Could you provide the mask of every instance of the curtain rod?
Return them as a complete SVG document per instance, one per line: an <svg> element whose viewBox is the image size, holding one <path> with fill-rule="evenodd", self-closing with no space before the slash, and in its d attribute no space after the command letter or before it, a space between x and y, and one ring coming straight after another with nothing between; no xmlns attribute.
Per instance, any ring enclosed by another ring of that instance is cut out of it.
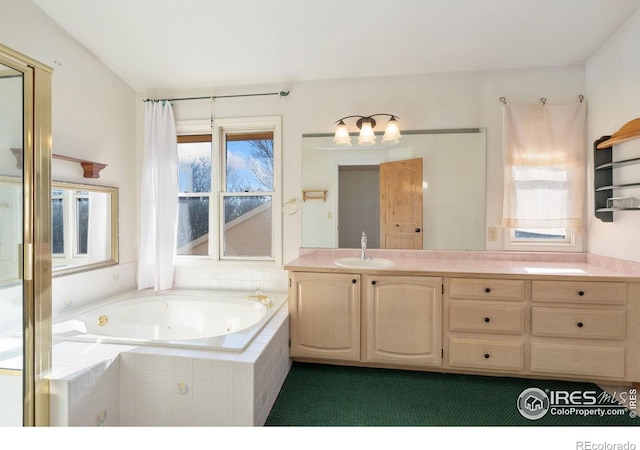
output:
<svg viewBox="0 0 640 450"><path fill-rule="evenodd" d="M507 102L505 97L501 97L500 96L499 101L505 105L506 105ZM578 97L578 98L581 104L582 103L584 99L584 95L580 94ZM540 103L541 101L542 105L545 105L547 101L547 99L543 97L544 98L540 98Z"/></svg>
<svg viewBox="0 0 640 450"><path fill-rule="evenodd" d="M248 94L225 95L219 96L190 97L186 98L157 99L144 99L143 102L156 101L178 101L197 100L201 100L205 99L214 100L220 98L250 97L253 96L264 96L277 95L280 97L285 97L289 95L289 91L279 91L279 92Z"/></svg>

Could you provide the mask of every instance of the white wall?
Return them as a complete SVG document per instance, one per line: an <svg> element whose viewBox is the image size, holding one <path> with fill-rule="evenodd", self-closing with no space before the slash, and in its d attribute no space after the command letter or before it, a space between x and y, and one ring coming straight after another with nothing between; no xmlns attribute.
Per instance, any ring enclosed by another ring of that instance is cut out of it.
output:
<svg viewBox="0 0 640 450"><path fill-rule="evenodd" d="M640 117L640 53L638 47L640 40L640 12L634 15L600 51L589 60L586 66L586 74L587 98L589 99L588 132L590 142L604 135L611 135L627 122ZM640 214L634 211L614 213L614 221L609 223L602 222L593 217L593 193L590 187L589 206L589 222L588 249L591 253L634 261L640 261L640 242L637 238L640 227ZM640 156L640 139L613 147L614 160ZM614 176L621 175L640 180L640 166L633 166L618 172ZM620 191L619 195L640 197L640 189ZM590 156L589 186L593 186L593 155Z"/></svg>
<svg viewBox="0 0 640 450"><path fill-rule="evenodd" d="M62 302L76 304L99 298L105 293L132 288L137 257L137 243L136 140L135 92L29 0L1 0L0 5L0 42L9 47L53 68L52 87L52 144L54 153L100 162L108 165L101 173L99 179L84 179L80 164L56 160L52 161L52 179L118 187L120 202L119 220L120 228L120 266L86 273L55 278L53 284L54 312Z"/></svg>
<svg viewBox="0 0 640 450"><path fill-rule="evenodd" d="M503 96L510 102L537 102L543 96L551 103L576 102L580 94L585 94L584 66L573 66L446 73L392 77L314 81L216 89L191 89L141 93L140 98L168 98L251 93L290 90L289 97L254 97L216 100L213 104L213 117L226 117L281 114L283 118L283 199L296 198L301 203L302 133L333 133L336 119L353 114L367 115L382 112L397 114L401 129L487 128L487 226L499 226L501 219L502 191L502 105L498 99ZM296 257L301 243L301 213L283 216L284 248L283 258L286 263ZM208 119L212 111L210 100L175 102L176 119ZM489 250L501 249L502 241L500 235L498 241L486 243Z"/></svg>

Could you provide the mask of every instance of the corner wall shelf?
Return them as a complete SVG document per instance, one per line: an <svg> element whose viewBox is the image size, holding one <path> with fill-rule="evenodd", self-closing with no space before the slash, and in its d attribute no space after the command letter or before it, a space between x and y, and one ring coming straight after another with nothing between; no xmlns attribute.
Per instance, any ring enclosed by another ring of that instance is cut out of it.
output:
<svg viewBox="0 0 640 450"><path fill-rule="evenodd" d="M75 162L80 164L84 172L84 178L92 178L97 179L101 170L105 168L108 165L100 163L66 156L57 154L52 154L52 158L66 161Z"/></svg>
<svg viewBox="0 0 640 450"><path fill-rule="evenodd" d="M622 184L615 184L613 180L614 169L627 166L640 165L640 157L616 161L613 158L613 146L630 140L640 138L640 117L627 123L612 135L603 136L593 142L594 162L594 202L595 216L604 222L613 222L613 212L618 211L640 211L640 208L613 208L607 207L607 200L613 197L613 191L640 187L640 181Z"/></svg>
<svg viewBox="0 0 640 450"><path fill-rule="evenodd" d="M52 158L67 161L79 163L83 170L83 174L84 178L92 178L97 179L101 170L108 166L105 164L66 156L57 154L52 154ZM23 169L23 148L11 148L10 150L12 153L16 160L16 169Z"/></svg>

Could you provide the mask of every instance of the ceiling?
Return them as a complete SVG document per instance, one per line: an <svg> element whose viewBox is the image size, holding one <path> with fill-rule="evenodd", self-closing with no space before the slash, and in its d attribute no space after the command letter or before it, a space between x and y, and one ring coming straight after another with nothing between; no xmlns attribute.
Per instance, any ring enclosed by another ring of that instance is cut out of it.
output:
<svg viewBox="0 0 640 450"><path fill-rule="evenodd" d="M174 88L210 87L310 80L574 64L584 64L640 7L639 0L32 0L100 60L137 91Z"/></svg>

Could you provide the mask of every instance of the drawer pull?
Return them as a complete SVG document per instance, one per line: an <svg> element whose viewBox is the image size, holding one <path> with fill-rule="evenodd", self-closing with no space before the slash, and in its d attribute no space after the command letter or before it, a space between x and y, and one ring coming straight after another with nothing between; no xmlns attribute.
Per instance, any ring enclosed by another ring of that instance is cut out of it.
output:
<svg viewBox="0 0 640 450"><path fill-rule="evenodd" d="M583 322L578 322L577 325L580 329L581 328L584 326Z"/></svg>
<svg viewBox="0 0 640 450"><path fill-rule="evenodd" d="M578 295L580 296L584 296L585 292L581 290L579 292L578 290Z"/></svg>
<svg viewBox="0 0 640 450"><path fill-rule="evenodd" d="M374 280L370 282L372 283L370 284L375 285L376 283L376 281Z"/></svg>
<svg viewBox="0 0 640 450"><path fill-rule="evenodd" d="M485 287L485 292L488 293L492 292L491 291L491 288L487 287L486 289Z"/></svg>
<svg viewBox="0 0 640 450"><path fill-rule="evenodd" d="M485 353L484 356L485 359L489 359L490 357L491 356L487 353Z"/></svg>
<svg viewBox="0 0 640 450"><path fill-rule="evenodd" d="M352 279L352 283L354 284L358 282L357 281L356 279Z"/></svg>
<svg viewBox="0 0 640 450"><path fill-rule="evenodd" d="M488 323L490 322L490 318L489 317L485 317L484 320L484 322Z"/></svg>

